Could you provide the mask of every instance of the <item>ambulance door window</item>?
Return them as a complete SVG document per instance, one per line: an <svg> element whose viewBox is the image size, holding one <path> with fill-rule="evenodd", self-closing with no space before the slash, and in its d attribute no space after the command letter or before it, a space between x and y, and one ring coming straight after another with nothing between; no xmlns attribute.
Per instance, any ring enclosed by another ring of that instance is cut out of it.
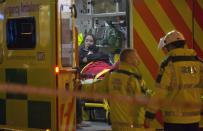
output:
<svg viewBox="0 0 203 131"><path fill-rule="evenodd" d="M71 13L70 6L68 5L61 5L60 9L61 15L61 45L62 65L64 67L72 67L73 63L73 44L72 27Z"/></svg>
<svg viewBox="0 0 203 131"><path fill-rule="evenodd" d="M12 18L7 20L6 27L6 32L7 48L10 50L23 49L23 50L27 49L31 49L35 48L36 44L36 27L35 18L33 17L26 17L22 18Z"/></svg>
<svg viewBox="0 0 203 131"><path fill-rule="evenodd" d="M104 13L116 12L116 6L115 2L116 4L115 0L98 0L94 1L93 13L95 14Z"/></svg>
<svg viewBox="0 0 203 131"><path fill-rule="evenodd" d="M97 0L93 2L93 12L94 14L105 13L121 12L125 12L126 10L127 0Z"/></svg>

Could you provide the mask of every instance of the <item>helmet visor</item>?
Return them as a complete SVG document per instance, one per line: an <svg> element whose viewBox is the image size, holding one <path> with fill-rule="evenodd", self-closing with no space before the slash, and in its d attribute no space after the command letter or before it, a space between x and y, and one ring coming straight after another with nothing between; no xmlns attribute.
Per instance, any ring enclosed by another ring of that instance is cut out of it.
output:
<svg viewBox="0 0 203 131"><path fill-rule="evenodd" d="M165 41L165 37L162 37L162 39L161 37L158 45L158 48L161 49L166 45L164 41Z"/></svg>

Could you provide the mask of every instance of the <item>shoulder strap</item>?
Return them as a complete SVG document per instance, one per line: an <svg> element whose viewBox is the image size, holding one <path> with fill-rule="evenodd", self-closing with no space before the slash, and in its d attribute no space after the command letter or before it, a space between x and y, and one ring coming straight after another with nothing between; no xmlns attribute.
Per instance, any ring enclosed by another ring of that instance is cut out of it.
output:
<svg viewBox="0 0 203 131"><path fill-rule="evenodd" d="M156 78L156 82L159 83L161 82L162 76L164 72L165 67L166 67L171 60L171 56L168 57L161 63L159 72Z"/></svg>
<svg viewBox="0 0 203 131"><path fill-rule="evenodd" d="M172 62L176 62L185 61L198 61L198 57L196 56L172 56L171 58Z"/></svg>
<svg viewBox="0 0 203 131"><path fill-rule="evenodd" d="M171 60L174 64L176 62L187 61L202 61L196 56L170 56L166 58L161 64L161 68L165 68Z"/></svg>
<svg viewBox="0 0 203 131"><path fill-rule="evenodd" d="M141 75L134 73L124 70L119 70L121 69L113 71L114 72L126 74L126 75L135 77L136 79L141 80L142 79Z"/></svg>

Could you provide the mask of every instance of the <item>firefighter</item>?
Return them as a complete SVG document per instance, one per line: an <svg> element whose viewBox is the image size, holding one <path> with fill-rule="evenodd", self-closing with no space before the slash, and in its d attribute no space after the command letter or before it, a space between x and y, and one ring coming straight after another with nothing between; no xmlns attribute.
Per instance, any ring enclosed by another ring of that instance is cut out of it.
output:
<svg viewBox="0 0 203 131"><path fill-rule="evenodd" d="M154 96L150 98L147 111L145 115L146 119L145 120L145 125L149 126L150 122L155 116L156 110L161 109L164 119L164 131L199 131L199 127L201 104L201 99L200 99L202 91L203 85L203 64L201 60L197 56L196 52L192 49L188 49L186 46L186 41L184 37L179 31L173 30L165 35L162 39L161 37L158 47L166 49L168 53L166 57L160 66L160 70L156 80L157 86L158 87Z"/></svg>
<svg viewBox="0 0 203 131"><path fill-rule="evenodd" d="M138 68L139 62L140 64L139 58L135 50L133 49L125 49L121 52L119 60L120 58L120 61L117 70L110 72L105 75L104 79L95 83L91 84L83 84L82 86L82 90L85 91L92 92L90 91L95 91L99 93L107 93L110 95L119 95L134 96L137 94L141 94L139 95L145 94L143 93L141 88L142 82L142 78ZM115 131L139 131L144 130L143 126L144 122L144 107L137 105L129 105L129 103L122 101L116 101L113 99L109 99L110 105L110 118L112 125L112 130Z"/></svg>

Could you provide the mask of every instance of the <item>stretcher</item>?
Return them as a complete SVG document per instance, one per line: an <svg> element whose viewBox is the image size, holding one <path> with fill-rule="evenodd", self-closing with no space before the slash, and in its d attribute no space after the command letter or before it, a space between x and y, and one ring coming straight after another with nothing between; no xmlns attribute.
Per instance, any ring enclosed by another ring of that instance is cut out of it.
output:
<svg viewBox="0 0 203 131"><path fill-rule="evenodd" d="M83 118L93 121L100 120L104 120L109 123L110 123L110 117L109 119L110 112L110 108L107 100L106 99L100 100L93 100L83 99L83 112L87 113L88 117L89 118ZM81 78L82 84L90 84L92 83L103 79L105 74L110 71L112 67L107 63L103 61L93 61L88 64L81 70L80 75L81 73Z"/></svg>

